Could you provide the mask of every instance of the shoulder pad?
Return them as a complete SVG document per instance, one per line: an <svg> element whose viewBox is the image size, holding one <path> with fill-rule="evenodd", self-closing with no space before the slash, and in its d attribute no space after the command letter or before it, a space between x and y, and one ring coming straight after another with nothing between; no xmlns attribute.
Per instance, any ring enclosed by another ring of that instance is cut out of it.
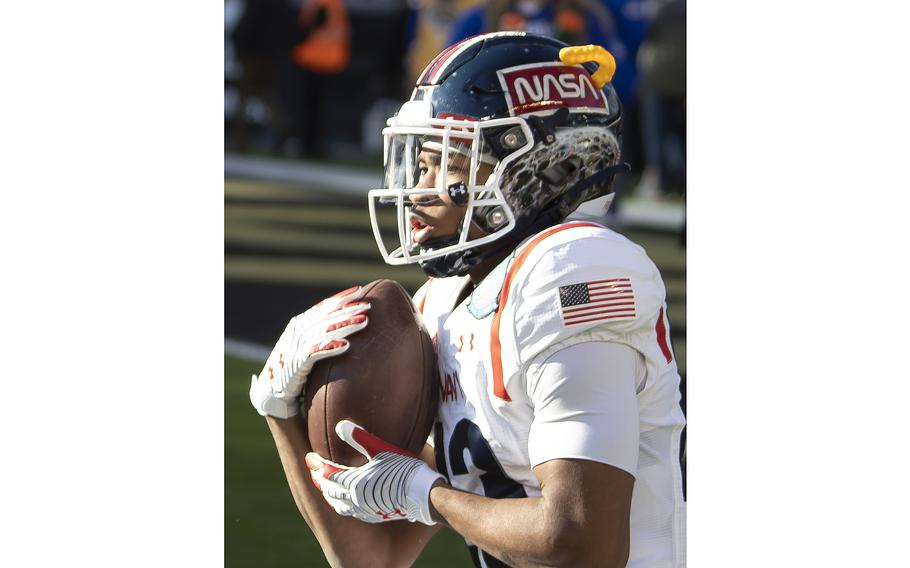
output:
<svg viewBox="0 0 910 568"><path fill-rule="evenodd" d="M613 231L602 228L568 231L557 234L539 243L540 250L532 251L514 276L508 300L513 306L510 319L513 323L515 348L518 361L525 363L549 346L563 341L576 334L594 331L605 336L620 337L645 328L652 329L665 300L665 289L658 270L641 247Z"/></svg>

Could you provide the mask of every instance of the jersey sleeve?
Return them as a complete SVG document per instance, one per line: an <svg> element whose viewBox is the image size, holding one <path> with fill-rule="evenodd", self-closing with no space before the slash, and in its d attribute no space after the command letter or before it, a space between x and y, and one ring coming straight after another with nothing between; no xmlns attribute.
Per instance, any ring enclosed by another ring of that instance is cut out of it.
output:
<svg viewBox="0 0 910 568"><path fill-rule="evenodd" d="M576 344L554 353L533 366L534 372L527 382L529 398L533 405L534 415L529 434L528 449L532 467L553 459L586 459L614 466L636 476L639 447L639 418L636 385L645 375L643 357L629 346L607 342L586 342Z"/></svg>
<svg viewBox="0 0 910 568"><path fill-rule="evenodd" d="M630 343L627 338L645 328L653 330L665 300L665 289L658 270L641 247L615 234L606 237L590 236L556 244L544 250L526 270L515 293L511 321L514 331L514 355L520 365L525 366L538 355L557 346L567 346L574 342L592 339Z"/></svg>

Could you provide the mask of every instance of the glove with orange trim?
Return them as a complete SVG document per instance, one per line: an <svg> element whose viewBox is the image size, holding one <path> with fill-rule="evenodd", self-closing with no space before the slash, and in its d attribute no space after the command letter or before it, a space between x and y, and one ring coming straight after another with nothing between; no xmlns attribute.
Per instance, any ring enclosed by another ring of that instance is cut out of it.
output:
<svg viewBox="0 0 910 568"><path fill-rule="evenodd" d="M344 353L349 347L348 341L344 338L366 327L368 320L366 313L370 308L370 303L359 301L363 293L362 286L356 286L338 293L314 306L302 314L292 318L273 349L260 374L252 376L250 391L251 403L260 415L287 419L300 413L300 397L308 375L317 361Z"/></svg>
<svg viewBox="0 0 910 568"><path fill-rule="evenodd" d="M384 441L348 420L337 422L335 433L369 460L365 465L354 468L333 463L312 452L307 454L305 459L314 483L337 513L344 516L352 516L364 522L375 523L404 519L429 525L435 524L430 514L429 493L436 481L445 479L416 456Z"/></svg>

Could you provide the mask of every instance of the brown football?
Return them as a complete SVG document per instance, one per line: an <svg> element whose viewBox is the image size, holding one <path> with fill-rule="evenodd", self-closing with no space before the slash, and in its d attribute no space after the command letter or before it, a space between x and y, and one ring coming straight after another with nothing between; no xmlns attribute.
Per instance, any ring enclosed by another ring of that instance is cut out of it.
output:
<svg viewBox="0 0 910 568"><path fill-rule="evenodd" d="M366 463L366 458L340 439L335 432L335 424L342 419L351 420L382 439L416 454L422 450L437 414L438 396L438 378L435 351L431 340L406 290L397 282L390 280L377 280L366 285L363 299L372 305L368 313L369 322L366 328L347 337L351 347L344 354L317 362L307 380L304 400L307 416L309 439L313 450L329 460L345 465L358 466Z"/></svg>

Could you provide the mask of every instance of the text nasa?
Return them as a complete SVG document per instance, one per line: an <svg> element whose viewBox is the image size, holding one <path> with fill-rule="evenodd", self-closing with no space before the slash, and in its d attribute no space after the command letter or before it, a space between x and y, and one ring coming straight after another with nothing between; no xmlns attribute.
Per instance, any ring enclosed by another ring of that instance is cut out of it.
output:
<svg viewBox="0 0 910 568"><path fill-rule="evenodd" d="M548 101L558 102L560 106L577 107L605 107L605 97L594 85L586 72L576 67L556 66L540 66L500 71L500 79L504 90L507 94L511 106L515 109Z"/></svg>

